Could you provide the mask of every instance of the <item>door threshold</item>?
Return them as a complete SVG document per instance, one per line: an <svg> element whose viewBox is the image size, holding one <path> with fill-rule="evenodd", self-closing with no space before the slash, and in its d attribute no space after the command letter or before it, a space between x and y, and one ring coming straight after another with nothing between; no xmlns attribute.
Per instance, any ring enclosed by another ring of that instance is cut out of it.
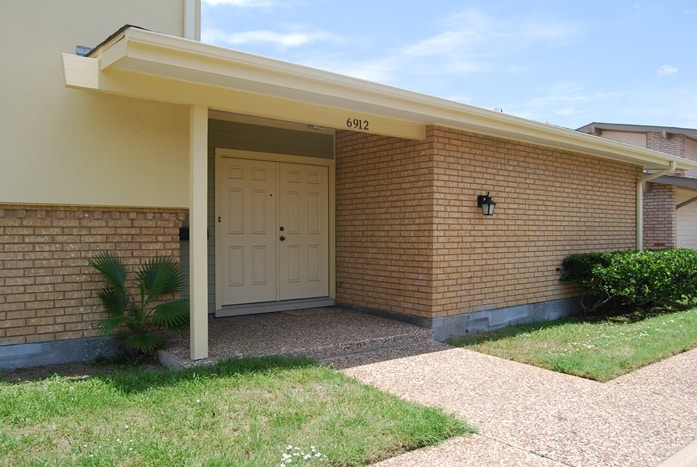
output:
<svg viewBox="0 0 697 467"><path fill-rule="evenodd" d="M292 300L246 304L222 306L222 308L215 311L215 317L226 317L253 314L287 311L309 308L316 308L334 306L334 300L328 297L321 297L319 298Z"/></svg>

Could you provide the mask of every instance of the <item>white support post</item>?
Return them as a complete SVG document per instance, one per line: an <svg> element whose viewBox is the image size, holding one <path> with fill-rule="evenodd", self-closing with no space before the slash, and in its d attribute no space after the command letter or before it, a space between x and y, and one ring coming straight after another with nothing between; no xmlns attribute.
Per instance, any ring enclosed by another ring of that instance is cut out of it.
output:
<svg viewBox="0 0 697 467"><path fill-rule="evenodd" d="M206 106L193 105L190 110L189 198L190 260L190 359L195 360L203 359L208 357L208 309L207 210L207 152L208 110Z"/></svg>
<svg viewBox="0 0 697 467"><path fill-rule="evenodd" d="M637 220L636 231L636 249L639 251L643 250L643 196L644 182L640 179L637 184L636 201L636 216Z"/></svg>

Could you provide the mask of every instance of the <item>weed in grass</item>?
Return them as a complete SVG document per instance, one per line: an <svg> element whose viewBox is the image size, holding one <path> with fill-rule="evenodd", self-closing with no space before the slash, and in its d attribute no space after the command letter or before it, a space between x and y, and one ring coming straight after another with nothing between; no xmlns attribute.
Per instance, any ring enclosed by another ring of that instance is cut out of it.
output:
<svg viewBox="0 0 697 467"><path fill-rule="evenodd" d="M697 308L685 311L643 315L632 313L614 315L605 320L585 320L578 317L551 322L513 326L489 333L451 340L451 344L512 360L535 365L552 370L601 381L606 381L697 346Z"/></svg>
<svg viewBox="0 0 697 467"><path fill-rule="evenodd" d="M285 452L282 454L280 466L285 467L291 465L320 465L326 462L326 456L317 450L315 446L311 446L309 450L304 449L296 446L288 445Z"/></svg>

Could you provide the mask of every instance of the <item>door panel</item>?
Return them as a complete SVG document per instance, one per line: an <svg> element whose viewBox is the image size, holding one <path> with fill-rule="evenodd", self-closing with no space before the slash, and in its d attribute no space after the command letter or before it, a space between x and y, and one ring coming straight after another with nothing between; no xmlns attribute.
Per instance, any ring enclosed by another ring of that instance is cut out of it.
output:
<svg viewBox="0 0 697 467"><path fill-rule="evenodd" d="M326 167L291 164L279 164L279 231L285 239L279 243L279 299L292 299L328 296L328 171Z"/></svg>
<svg viewBox="0 0 697 467"><path fill-rule="evenodd" d="M276 277L276 201L274 197L276 182L276 164L269 162L220 158L217 173L216 184L218 212L216 227L216 247L218 261L216 282L219 305L227 305L275 300L277 286Z"/></svg>

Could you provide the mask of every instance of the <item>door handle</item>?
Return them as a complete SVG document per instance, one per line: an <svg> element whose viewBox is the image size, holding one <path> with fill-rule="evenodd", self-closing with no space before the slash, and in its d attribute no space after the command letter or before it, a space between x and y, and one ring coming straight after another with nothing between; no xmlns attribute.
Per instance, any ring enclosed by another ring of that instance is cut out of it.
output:
<svg viewBox="0 0 697 467"><path fill-rule="evenodd" d="M285 236L280 236L280 241L284 241L286 239Z"/></svg>

